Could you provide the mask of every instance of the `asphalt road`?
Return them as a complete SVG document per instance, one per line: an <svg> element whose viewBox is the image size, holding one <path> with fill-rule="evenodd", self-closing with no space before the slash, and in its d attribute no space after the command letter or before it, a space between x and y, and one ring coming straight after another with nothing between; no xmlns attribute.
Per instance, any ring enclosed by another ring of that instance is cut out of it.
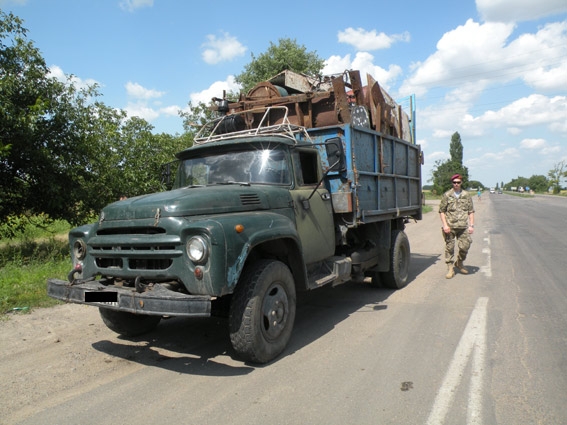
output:
<svg viewBox="0 0 567 425"><path fill-rule="evenodd" d="M474 241L466 264L471 273L446 280L440 224L437 212L428 213L419 223L409 223L407 230L412 250L411 283L398 292L351 283L301 295L295 327L289 347L276 361L261 367L242 363L232 355L224 319L194 321L174 318L161 323L157 331L134 342L123 340L104 330L85 332L83 340L93 357L114 364L107 373L90 376L79 385L49 391L41 402L28 404L24 413L9 412L10 423L35 424L324 424L566 424L567 415L567 200L549 197L522 198L506 195L486 195L477 203ZM50 366L38 353L38 369ZM89 362L80 365L79 372L88 375ZM78 327L70 330L80 335L84 330ZM90 326L104 326L98 321Z"/></svg>

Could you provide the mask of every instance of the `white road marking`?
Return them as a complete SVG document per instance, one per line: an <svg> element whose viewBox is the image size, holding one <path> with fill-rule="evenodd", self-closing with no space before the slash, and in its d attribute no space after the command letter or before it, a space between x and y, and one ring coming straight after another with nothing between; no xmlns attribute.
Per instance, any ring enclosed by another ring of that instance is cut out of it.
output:
<svg viewBox="0 0 567 425"><path fill-rule="evenodd" d="M443 382L438 392L426 425L442 425L451 406L456 390L459 386L466 367L472 355L472 374L470 382L466 425L477 425L482 424L482 398L484 366L486 349L486 323L488 298L480 297L477 302L457 347L450 365Z"/></svg>
<svg viewBox="0 0 567 425"><path fill-rule="evenodd" d="M491 263L491 256L490 241L490 237L487 237L483 239L487 245L486 247L482 249L482 253L487 255L486 262L487 260L486 265L481 267L481 272L485 274L488 278L492 276Z"/></svg>

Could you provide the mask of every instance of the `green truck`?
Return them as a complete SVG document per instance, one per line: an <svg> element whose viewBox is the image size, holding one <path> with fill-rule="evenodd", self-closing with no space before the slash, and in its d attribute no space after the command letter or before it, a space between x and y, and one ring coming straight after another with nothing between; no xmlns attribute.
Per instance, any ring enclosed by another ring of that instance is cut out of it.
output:
<svg viewBox="0 0 567 425"><path fill-rule="evenodd" d="M123 336L134 336L153 330L164 316L207 317L219 311L228 317L231 345L242 360L259 363L269 362L284 350L290 338L296 314L296 293L355 280L397 289L407 285L411 246L403 229L410 218L421 220L421 150L399 121L412 122L408 115L388 104L374 88L361 87L352 75L334 78L329 89L297 90L287 74L283 85L265 82L263 95L253 91L234 103L218 99L218 118L198 135L193 146L179 153L171 173L172 189L118 201L103 208L97 222L73 229L68 235L73 265L67 280L48 279L48 295L63 301L97 306L105 325Z"/></svg>

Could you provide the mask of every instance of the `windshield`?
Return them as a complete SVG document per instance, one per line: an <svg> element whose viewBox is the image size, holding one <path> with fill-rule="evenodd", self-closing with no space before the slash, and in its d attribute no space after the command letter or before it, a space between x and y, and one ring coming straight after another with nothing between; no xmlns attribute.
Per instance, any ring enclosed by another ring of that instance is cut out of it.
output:
<svg viewBox="0 0 567 425"><path fill-rule="evenodd" d="M284 150L264 149L215 154L201 157L186 159L180 162L176 178L175 187L197 186L215 184L231 184L235 183L246 184L252 183L289 185L291 181L288 158Z"/></svg>

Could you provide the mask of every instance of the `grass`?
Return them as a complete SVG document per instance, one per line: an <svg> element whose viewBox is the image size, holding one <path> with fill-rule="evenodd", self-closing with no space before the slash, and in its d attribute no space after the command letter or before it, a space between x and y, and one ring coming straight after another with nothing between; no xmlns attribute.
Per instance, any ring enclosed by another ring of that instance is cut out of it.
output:
<svg viewBox="0 0 567 425"><path fill-rule="evenodd" d="M422 192L424 196L426 201L429 200L440 200L442 195L438 195L434 194L429 190L423 190ZM430 205L425 205L423 206L422 207L422 213L424 214L433 211L433 207Z"/></svg>
<svg viewBox="0 0 567 425"><path fill-rule="evenodd" d="M0 278L0 313L7 313L17 311L28 311L33 308L38 307L46 307L58 304L59 302L47 296L46 289L46 283L48 278L55 277L64 279L70 269L70 261L67 259L63 261L49 262L41 264L32 264L22 267L10 264L2 268L2 275Z"/></svg>
<svg viewBox="0 0 567 425"><path fill-rule="evenodd" d="M59 302L47 296L46 289L47 278L56 278L65 279L71 267L67 235L70 225L58 222L55 226L46 226L45 221L41 224L31 222L26 224L8 238L0 238L0 315L11 312L21 311L25 312L36 307L56 306Z"/></svg>

